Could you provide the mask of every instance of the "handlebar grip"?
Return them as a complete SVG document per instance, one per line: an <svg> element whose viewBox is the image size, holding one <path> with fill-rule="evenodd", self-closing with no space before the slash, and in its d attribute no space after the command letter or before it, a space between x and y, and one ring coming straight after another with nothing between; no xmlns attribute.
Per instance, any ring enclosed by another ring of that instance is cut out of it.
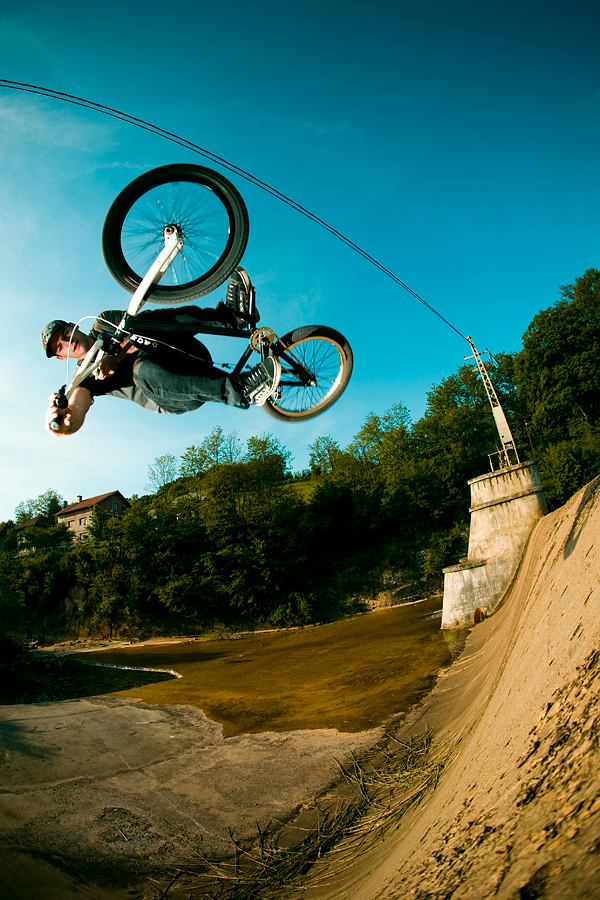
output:
<svg viewBox="0 0 600 900"><path fill-rule="evenodd" d="M56 407L63 409L68 408L68 400L66 396L66 385L63 385L57 393Z"/></svg>
<svg viewBox="0 0 600 900"><path fill-rule="evenodd" d="M55 403L56 408L64 410L68 408L68 400L66 396L66 385L64 385L58 390ZM49 428L57 432L60 429L62 416L56 415L49 423Z"/></svg>

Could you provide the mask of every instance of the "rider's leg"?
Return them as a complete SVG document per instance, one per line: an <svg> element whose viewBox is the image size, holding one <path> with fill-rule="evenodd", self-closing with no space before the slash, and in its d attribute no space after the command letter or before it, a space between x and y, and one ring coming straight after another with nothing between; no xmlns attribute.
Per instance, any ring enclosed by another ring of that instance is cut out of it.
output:
<svg viewBox="0 0 600 900"><path fill-rule="evenodd" d="M146 323L158 331L176 331L182 333L195 334L202 330L202 326L219 327L228 326L237 328L237 323L234 315L223 303L219 303L216 309L212 308L201 308L194 306L155 310L145 310L136 317L134 326L139 333L145 333L144 327Z"/></svg>
<svg viewBox="0 0 600 900"><path fill-rule="evenodd" d="M243 395L239 385L226 373L212 366L191 366L188 362L175 367L169 360L169 369L148 357L141 354L134 364L134 381L143 393L168 412L179 413L190 411L198 408L205 402L215 401L240 408L248 408L249 404Z"/></svg>

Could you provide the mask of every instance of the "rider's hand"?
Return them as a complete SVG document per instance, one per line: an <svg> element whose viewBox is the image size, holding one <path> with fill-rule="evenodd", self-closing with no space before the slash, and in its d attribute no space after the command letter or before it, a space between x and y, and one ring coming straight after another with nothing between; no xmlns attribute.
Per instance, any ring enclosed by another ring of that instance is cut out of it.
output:
<svg viewBox="0 0 600 900"><path fill-rule="evenodd" d="M95 373L95 378L98 380L103 380L115 374L118 364L117 359L111 355L107 354L102 357Z"/></svg>
<svg viewBox="0 0 600 900"><path fill-rule="evenodd" d="M71 425L72 411L67 407L63 409L57 406L58 394L55 393L49 396L49 407L45 415L45 426L47 431L53 435L63 435L71 433ZM58 423L58 427L52 427L51 422L55 425Z"/></svg>

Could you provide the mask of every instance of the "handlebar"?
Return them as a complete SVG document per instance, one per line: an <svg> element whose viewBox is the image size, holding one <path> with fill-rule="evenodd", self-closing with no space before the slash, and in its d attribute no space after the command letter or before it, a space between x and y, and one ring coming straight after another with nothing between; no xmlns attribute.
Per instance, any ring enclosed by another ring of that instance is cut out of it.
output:
<svg viewBox="0 0 600 900"><path fill-rule="evenodd" d="M145 303L149 292L153 285L157 284L183 247L183 240L179 227L172 225L167 225L164 230L165 247L161 251L133 295L126 313L117 330L118 335L127 323L139 313ZM49 427L54 431L59 431L62 417L57 410L68 408L69 402L68 398L76 386L96 368L103 355L119 344L119 339L112 335L105 334L95 342L79 365L75 377L68 387L64 384L58 391L55 405L58 413L49 421ZM138 338L138 342L148 342Z"/></svg>
<svg viewBox="0 0 600 900"><path fill-rule="evenodd" d="M68 406L68 400L66 396L66 385L64 385L58 390L55 406L59 409L66 409ZM59 430L62 416L57 415L49 422L49 426L52 430L57 431Z"/></svg>

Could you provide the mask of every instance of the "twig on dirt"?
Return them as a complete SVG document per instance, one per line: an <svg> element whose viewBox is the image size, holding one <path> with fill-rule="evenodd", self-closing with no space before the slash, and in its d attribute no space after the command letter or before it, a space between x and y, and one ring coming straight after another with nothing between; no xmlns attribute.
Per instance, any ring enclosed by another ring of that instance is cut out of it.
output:
<svg viewBox="0 0 600 900"><path fill-rule="evenodd" d="M173 885L178 879L183 872L179 869L166 888L162 889L152 878L147 878L152 884L153 887L158 893L156 900L161 900L161 898L167 898L169 891Z"/></svg>
<svg viewBox="0 0 600 900"><path fill-rule="evenodd" d="M292 832L304 836L289 846L282 846L281 839L285 836L289 842L288 823L274 822L266 829L257 823L254 844L241 843L230 828L229 833L234 852L230 861L211 860L194 850L194 855L202 864L202 871L185 872L197 881L194 888L207 898L217 896L221 900L280 900L301 894L307 887L330 883L352 864L357 857L385 834L389 828L396 827L408 810L420 802L425 793L435 787L443 766L443 760L431 758L432 734L428 732L403 742L389 732L377 746L359 759L351 753L344 764L335 761L343 777L353 788L353 798L333 801L329 797L325 806L316 802L304 808L314 812L314 824L310 827L291 824ZM166 897L177 876L159 897Z"/></svg>

